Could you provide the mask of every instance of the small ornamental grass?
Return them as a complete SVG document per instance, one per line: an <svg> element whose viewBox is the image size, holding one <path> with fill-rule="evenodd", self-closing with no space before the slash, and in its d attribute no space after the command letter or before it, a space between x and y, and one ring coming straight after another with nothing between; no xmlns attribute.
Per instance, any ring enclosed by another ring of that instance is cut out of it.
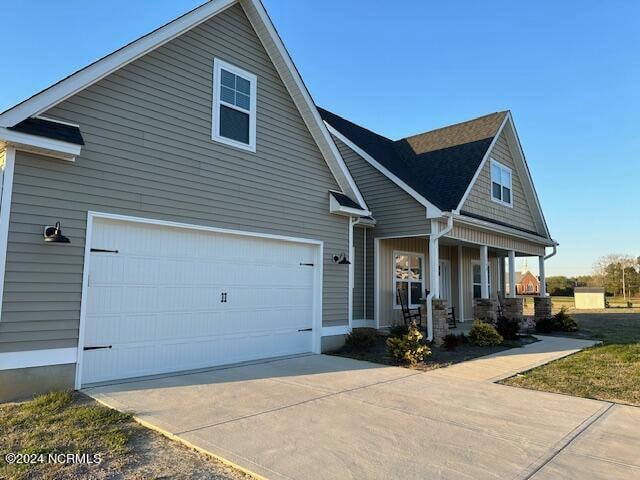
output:
<svg viewBox="0 0 640 480"><path fill-rule="evenodd" d="M389 337L386 341L387 350L398 362L414 366L418 363L423 361L425 357L432 353L424 341L423 336L415 323L412 323L406 334L398 337Z"/></svg>
<svg viewBox="0 0 640 480"><path fill-rule="evenodd" d="M504 339L493 326L488 323L479 320L475 320L472 327L469 332L468 337L469 341L474 345L483 347L486 346L493 346L501 344L504 340Z"/></svg>

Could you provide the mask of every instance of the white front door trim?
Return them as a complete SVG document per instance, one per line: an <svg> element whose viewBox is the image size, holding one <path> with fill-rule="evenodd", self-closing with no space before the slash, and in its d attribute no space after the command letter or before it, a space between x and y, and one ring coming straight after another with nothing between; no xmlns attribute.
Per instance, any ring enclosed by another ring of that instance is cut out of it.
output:
<svg viewBox="0 0 640 480"><path fill-rule="evenodd" d="M314 239L287 236L228 229L146 218L92 211L87 212L87 221L81 299L80 318L75 379L75 388L79 389L81 384L86 318L91 245L93 228L95 219L106 219L168 227L202 231L241 236L285 241L304 244L317 245L315 264L314 290L313 301L313 310L312 353L321 353L322 319L322 287L323 265L323 241Z"/></svg>

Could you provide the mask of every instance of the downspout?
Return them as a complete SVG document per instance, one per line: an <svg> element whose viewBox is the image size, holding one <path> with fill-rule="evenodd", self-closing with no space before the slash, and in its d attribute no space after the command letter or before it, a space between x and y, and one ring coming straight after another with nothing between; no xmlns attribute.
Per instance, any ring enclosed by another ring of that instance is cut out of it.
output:
<svg viewBox="0 0 640 480"><path fill-rule="evenodd" d="M362 221L360 217L355 219L350 216L349 219L348 244L349 249L348 252L348 257L350 261L348 272L348 327L350 332L352 330L353 318L353 299L354 277L354 268L355 258L353 244L353 227Z"/></svg>
<svg viewBox="0 0 640 480"><path fill-rule="evenodd" d="M431 285L430 291L426 298L427 316L427 341L433 341L433 312L432 308L433 290L433 285ZM447 225L444 229L429 237L430 246L429 250L431 255L432 246L435 244L437 240L451 231L453 227L453 218L454 212L450 212L446 214L448 216Z"/></svg>
<svg viewBox="0 0 640 480"><path fill-rule="evenodd" d="M557 251L557 245L554 244L552 248L553 248L553 250L551 254L545 256L544 259L545 261L552 257L556 255Z"/></svg>

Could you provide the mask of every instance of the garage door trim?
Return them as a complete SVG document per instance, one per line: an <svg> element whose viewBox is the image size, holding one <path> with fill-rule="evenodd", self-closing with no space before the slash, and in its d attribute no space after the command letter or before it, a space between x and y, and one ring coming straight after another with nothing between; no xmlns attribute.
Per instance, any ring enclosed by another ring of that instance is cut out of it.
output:
<svg viewBox="0 0 640 480"><path fill-rule="evenodd" d="M312 349L312 353L320 353L322 326L322 290L323 268L323 241L314 239L303 238L271 234L221 228L154 219L107 213L102 212L88 211L87 217L81 299L77 357L75 377L75 389L81 388L81 380L88 294L88 285L90 266L90 257L94 219L105 219L168 227L180 229L196 230L224 234L284 241L301 244L317 245L314 273Z"/></svg>

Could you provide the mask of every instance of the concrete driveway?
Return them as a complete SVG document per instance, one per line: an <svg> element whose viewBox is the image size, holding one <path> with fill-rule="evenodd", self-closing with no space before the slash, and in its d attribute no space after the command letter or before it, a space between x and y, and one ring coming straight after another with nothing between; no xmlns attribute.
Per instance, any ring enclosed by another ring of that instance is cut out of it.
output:
<svg viewBox="0 0 640 480"><path fill-rule="evenodd" d="M507 373L506 364L524 360L501 355L483 358L485 369L472 362L427 373L322 355L312 355L248 365L91 388L84 391L109 406L134 413L138 419L190 445L195 446L255 474L272 479L507 479L640 478L640 409L560 395L518 389L492 383L496 367ZM538 357L525 349L514 349L521 355L530 355L524 362L539 362Z"/></svg>

